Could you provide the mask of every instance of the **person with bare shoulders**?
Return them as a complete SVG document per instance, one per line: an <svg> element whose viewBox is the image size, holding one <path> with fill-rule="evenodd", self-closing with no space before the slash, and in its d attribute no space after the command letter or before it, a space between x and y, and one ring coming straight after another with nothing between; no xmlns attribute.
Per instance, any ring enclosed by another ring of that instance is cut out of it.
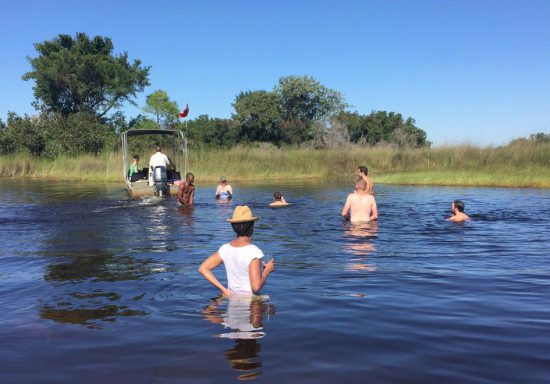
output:
<svg viewBox="0 0 550 384"><path fill-rule="evenodd" d="M455 200L451 205L451 210L453 214L454 215L447 219L448 221L459 222L469 221L469 216L464 213L465 205L463 201L459 200Z"/></svg>
<svg viewBox="0 0 550 384"><path fill-rule="evenodd" d="M290 205L285 199L283 195L279 192L275 192L273 196L274 196L274 201L268 205L273 208L276 207L282 207Z"/></svg>
<svg viewBox="0 0 550 384"><path fill-rule="evenodd" d="M233 195L233 191L231 185L228 184L227 179L224 175L220 179L220 183L217 187L215 197L216 195L216 199L231 199Z"/></svg>
<svg viewBox="0 0 550 384"><path fill-rule="evenodd" d="M373 195L367 192L367 182L362 179L356 182L355 192L348 195L346 202L342 211L342 216L347 217L349 212L351 214L350 220L352 223L363 222L367 222L377 220L378 214L376 202Z"/></svg>
<svg viewBox="0 0 550 384"><path fill-rule="evenodd" d="M228 243L221 246L218 251L209 256L201 265L198 270L209 282L220 290L225 296L258 294L266 282L268 277L275 267L275 263L273 257L268 263L259 261L265 256L259 248L252 244L252 236L254 229L254 222L259 218L253 216L251 209L246 206L236 206L232 218L227 220L232 225L237 237ZM227 288L222 284L211 271L223 263L225 267L227 278Z"/></svg>
<svg viewBox="0 0 550 384"><path fill-rule="evenodd" d="M180 183L177 196L178 200L178 206L193 206L194 202L194 196L195 188L193 184L194 180L194 175L191 173L187 173L185 182Z"/></svg>
<svg viewBox="0 0 550 384"><path fill-rule="evenodd" d="M373 195L374 195L374 184L371 178L368 177L368 167L366 166L359 166L357 172L357 174L358 178L364 180L367 184L367 188L366 190L368 194Z"/></svg>

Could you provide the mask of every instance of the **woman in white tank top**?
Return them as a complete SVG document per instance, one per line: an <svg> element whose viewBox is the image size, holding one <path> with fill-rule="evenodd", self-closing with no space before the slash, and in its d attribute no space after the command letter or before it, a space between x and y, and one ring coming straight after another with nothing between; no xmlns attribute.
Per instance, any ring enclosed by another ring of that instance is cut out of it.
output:
<svg viewBox="0 0 550 384"><path fill-rule="evenodd" d="M237 206L233 214L233 218L226 220L231 223L237 237L233 240L221 246L219 250L206 259L200 266L199 271L209 282L221 290L224 295L228 296L232 294L258 294L261 289L264 285L269 275L274 270L275 264L273 259L266 263L264 262L260 264L260 259L264 257L263 253L259 248L252 244L252 237L254 226L254 222L259 218L253 216L252 212L248 206ZM227 275L227 287L220 283L211 271L224 262Z"/></svg>

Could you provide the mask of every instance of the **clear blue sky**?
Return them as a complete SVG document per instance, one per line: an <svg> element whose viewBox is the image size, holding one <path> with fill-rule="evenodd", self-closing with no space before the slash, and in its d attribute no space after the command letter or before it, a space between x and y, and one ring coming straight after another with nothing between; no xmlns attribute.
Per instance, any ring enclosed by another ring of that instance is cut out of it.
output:
<svg viewBox="0 0 550 384"><path fill-rule="evenodd" d="M141 59L143 64L152 66L150 77L151 85L136 101L143 106L146 95L157 89L164 89L181 106L189 102L191 119L203 113L215 117L229 117L233 111L231 104L240 91L272 88L280 77L288 75L311 75L327 86L343 93L347 101L361 114L376 110L394 111L413 118L435 144L468 142L499 145L513 138L540 132L550 133L550 1L461 1L439 0L427 1L395 0L373 1L275 0L127 1L102 0L16 1L0 0L0 117L5 118L8 110L32 114L32 83L21 80L22 74L31 69L25 57L35 55L33 43L51 39L61 33L73 35L77 32L111 37L117 52L127 51L131 59ZM134 117L140 110L129 106L125 113Z"/></svg>

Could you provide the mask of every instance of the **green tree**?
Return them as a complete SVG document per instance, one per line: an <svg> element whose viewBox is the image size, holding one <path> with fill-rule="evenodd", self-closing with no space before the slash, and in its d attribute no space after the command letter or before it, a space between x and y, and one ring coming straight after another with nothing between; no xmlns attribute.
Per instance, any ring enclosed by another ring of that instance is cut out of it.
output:
<svg viewBox="0 0 550 384"><path fill-rule="evenodd" d="M91 39L84 33L77 33L74 38L69 35L61 34L52 40L34 44L39 56L28 59L33 69L23 75L23 80L35 80L34 93L36 107L48 112L58 112L65 116L79 112L91 112L101 117L107 114L111 109L120 107L124 102L129 102L135 105L133 98L149 84L148 77L150 67L142 67L139 59L129 63L127 52L117 55L113 54L114 47L110 38L98 36Z"/></svg>
<svg viewBox="0 0 550 384"><path fill-rule="evenodd" d="M166 129L167 128L174 125L177 121L179 108L176 102L170 100L166 91L162 90L158 90L147 96L146 105L143 109L146 112L154 115L158 127Z"/></svg>
<svg viewBox="0 0 550 384"><path fill-rule="evenodd" d="M326 87L312 77L308 76L287 76L279 79L279 83L274 90L280 97L283 117L285 121L299 120L306 122L316 121L330 118L347 108L348 106L340 92Z"/></svg>
<svg viewBox="0 0 550 384"><path fill-rule="evenodd" d="M404 120L401 114L393 112L379 111L374 111L367 115L361 115L356 112L342 112L336 117L336 121L345 125L347 128L351 142L357 143L364 142L373 145L383 142L388 143L395 144L401 147L417 147L430 146L431 143L427 140L426 132L415 126L415 120L411 118Z"/></svg>
<svg viewBox="0 0 550 384"><path fill-rule="evenodd" d="M238 128L231 120L227 119L211 118L207 115L200 115L195 119L189 121L187 129L189 138L193 144L196 143L204 144L208 146L215 146L228 147L236 143L238 132ZM185 129L182 125L181 129Z"/></svg>
<svg viewBox="0 0 550 384"><path fill-rule="evenodd" d="M279 95L275 92L259 91L250 91L246 92L242 92L237 96L233 105L235 112L233 115L233 119L239 130L240 138L252 141L260 141L276 143L280 142L282 137L279 125L282 121L282 117L280 108L281 102Z"/></svg>

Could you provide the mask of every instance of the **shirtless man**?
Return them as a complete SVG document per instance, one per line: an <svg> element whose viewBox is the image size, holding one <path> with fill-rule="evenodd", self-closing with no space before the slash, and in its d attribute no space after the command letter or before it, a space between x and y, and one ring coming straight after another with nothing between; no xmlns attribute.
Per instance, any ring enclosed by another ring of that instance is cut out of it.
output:
<svg viewBox="0 0 550 384"><path fill-rule="evenodd" d="M281 207L290 205L285 199L283 195L279 192L275 192L273 196L274 196L274 201L268 205L271 207Z"/></svg>
<svg viewBox="0 0 550 384"><path fill-rule="evenodd" d="M465 207L464 203L460 200L456 200L452 203L451 208L451 210L453 214L454 215L447 219L448 221L459 222L469 221L469 216L464 213L464 209Z"/></svg>
<svg viewBox="0 0 550 384"><path fill-rule="evenodd" d="M342 211L342 216L346 217L351 209L351 216L350 220L352 223L361 222L367 222L377 220L378 215L376 202L373 195L372 195L367 192L367 182L362 179L356 182L356 192L348 195L345 205Z"/></svg>
<svg viewBox="0 0 550 384"><path fill-rule="evenodd" d="M180 184L177 196L178 198L178 206L193 206L194 202L194 196L195 188L193 184L194 180L194 175L191 173L187 173L185 182Z"/></svg>
<svg viewBox="0 0 550 384"><path fill-rule="evenodd" d="M233 194L232 187L227 182L227 181L226 177L222 176L220 179L220 183L217 187L216 192L216 198L229 199L231 199Z"/></svg>
<svg viewBox="0 0 550 384"><path fill-rule="evenodd" d="M359 166L357 172L357 174L358 178L364 180L367 184L367 190L368 194L374 195L373 190L374 185L372 180L368 177L368 167L364 166Z"/></svg>

